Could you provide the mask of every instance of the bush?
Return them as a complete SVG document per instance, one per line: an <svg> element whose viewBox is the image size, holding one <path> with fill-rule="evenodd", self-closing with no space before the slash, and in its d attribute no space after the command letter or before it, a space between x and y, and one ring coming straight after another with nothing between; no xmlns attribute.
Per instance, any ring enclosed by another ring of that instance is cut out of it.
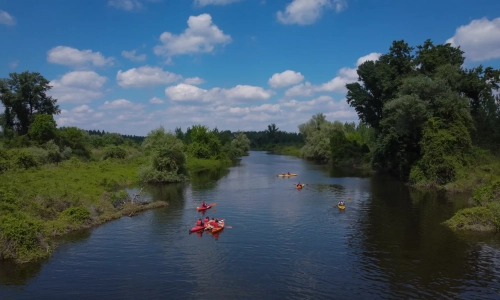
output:
<svg viewBox="0 0 500 300"><path fill-rule="evenodd" d="M71 207L65 210L61 213L62 218L63 218L69 221L74 224L80 224L85 223L90 220L90 212L86 207L80 206L76 206L78 207Z"/></svg>
<svg viewBox="0 0 500 300"><path fill-rule="evenodd" d="M37 168L40 164L36 157L32 153L25 150L20 150L17 154L15 159L15 163L17 167L27 169L25 170L32 168Z"/></svg>
<svg viewBox="0 0 500 300"><path fill-rule="evenodd" d="M124 159L126 156L126 150L121 147L117 146L110 146L105 149L105 153L103 159L111 158Z"/></svg>
<svg viewBox="0 0 500 300"><path fill-rule="evenodd" d="M28 219L22 215L16 215L8 214L0 217L0 258L5 259L15 258L20 261L27 261L31 259L48 255L48 245L43 237L41 224L39 221Z"/></svg>

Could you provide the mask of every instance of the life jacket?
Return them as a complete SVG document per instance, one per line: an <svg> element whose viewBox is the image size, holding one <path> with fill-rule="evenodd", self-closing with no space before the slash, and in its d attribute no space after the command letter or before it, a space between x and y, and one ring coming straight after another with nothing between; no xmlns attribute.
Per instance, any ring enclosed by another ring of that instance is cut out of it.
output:
<svg viewBox="0 0 500 300"><path fill-rule="evenodd" d="M198 220L196 223L197 226L201 226L202 223L201 220Z"/></svg>

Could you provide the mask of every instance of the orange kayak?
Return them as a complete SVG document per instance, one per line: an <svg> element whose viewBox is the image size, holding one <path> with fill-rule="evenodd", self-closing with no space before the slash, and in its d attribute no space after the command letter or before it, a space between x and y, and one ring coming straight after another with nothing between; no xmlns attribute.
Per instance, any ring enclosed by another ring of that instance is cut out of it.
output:
<svg viewBox="0 0 500 300"><path fill-rule="evenodd" d="M215 228L215 227L208 226L207 229L208 230L212 233L216 233L222 231L224 228L224 221L222 221L219 223L219 227Z"/></svg>

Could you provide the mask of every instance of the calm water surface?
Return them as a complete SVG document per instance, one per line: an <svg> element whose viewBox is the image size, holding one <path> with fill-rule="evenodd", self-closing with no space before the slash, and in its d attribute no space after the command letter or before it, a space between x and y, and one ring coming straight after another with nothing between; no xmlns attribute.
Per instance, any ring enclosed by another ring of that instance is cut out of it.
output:
<svg viewBox="0 0 500 300"><path fill-rule="evenodd" d="M189 184L169 186L146 191L152 199L169 201L169 207L144 212L133 217L126 217L66 238L50 259L42 263L19 266L9 263L0 264L0 299L290 299L500 299L500 238L496 235L471 235L455 234L439 224L465 205L463 199L448 200L435 194L412 191L400 183L387 178L365 176L354 169L334 170L289 157L253 152L230 170L213 171L197 174ZM224 229L219 236L188 234L188 230L201 215L195 208L203 200L217 205L205 215L227 219L225 224L233 227ZM292 178L277 178L276 174L289 171L300 175ZM331 206L348 198L346 210L341 211ZM294 186L299 181L309 185L297 191Z"/></svg>

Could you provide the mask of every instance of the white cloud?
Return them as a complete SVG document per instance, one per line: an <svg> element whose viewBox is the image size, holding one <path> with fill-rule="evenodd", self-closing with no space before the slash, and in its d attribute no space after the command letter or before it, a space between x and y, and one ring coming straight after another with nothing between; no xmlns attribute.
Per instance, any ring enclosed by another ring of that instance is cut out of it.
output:
<svg viewBox="0 0 500 300"><path fill-rule="evenodd" d="M500 17L490 21L486 18L475 20L468 24L457 28L454 36L445 42L449 43L453 46L460 46L465 53L466 58L472 61L482 61L500 58Z"/></svg>
<svg viewBox="0 0 500 300"><path fill-rule="evenodd" d="M346 84L358 81L357 69L353 68L346 67L341 69L337 72L337 76L325 83L317 85L314 85L309 82L302 83L294 86L285 91L285 97L309 97L313 96L316 92L328 92L343 93L347 92ZM359 58L356 63L357 66L368 60L372 60L374 61L378 60L381 54L379 53L371 53L367 55Z"/></svg>
<svg viewBox="0 0 500 300"><path fill-rule="evenodd" d="M378 53L374 52L362 57L360 57L357 61L356 66L358 67L363 63L367 61L377 61L380 57L382 54L383 53Z"/></svg>
<svg viewBox="0 0 500 300"><path fill-rule="evenodd" d="M300 72L296 72L291 70L287 70L281 73L277 73L273 74L271 78L268 81L268 83L271 87L276 88L280 88L300 83L304 78L304 77Z"/></svg>
<svg viewBox="0 0 500 300"><path fill-rule="evenodd" d="M131 11L138 10L143 8L145 2L159 2L162 0L108 0L108 5L115 8L127 11Z"/></svg>
<svg viewBox="0 0 500 300"><path fill-rule="evenodd" d="M209 5L226 5L242 1L243 0L194 0L194 2L193 2L195 6L202 7Z"/></svg>
<svg viewBox="0 0 500 300"><path fill-rule="evenodd" d="M91 50L79 50L71 47L63 46L58 46L53 48L46 53L48 54L47 61L53 63L69 66L83 66L89 64L93 66L99 66L99 67L111 65L113 64L113 58L106 58L99 52L94 52Z"/></svg>
<svg viewBox="0 0 500 300"><path fill-rule="evenodd" d="M172 56L184 54L203 53L212 53L217 45L224 46L232 41L231 36L227 35L214 24L212 22L212 17L208 14L202 14L198 16L190 16L187 22L189 27L182 33L178 35L169 32L165 32L160 35L160 40L162 44L154 47L154 53L157 55L161 55L165 56L170 60Z"/></svg>
<svg viewBox="0 0 500 300"><path fill-rule="evenodd" d="M269 99L275 92L271 90L266 90L261 87L245 85L238 85L230 89L217 88L213 88L209 90L202 89L192 85L182 83L175 86L167 87L165 90L165 94L172 102L210 102L217 103L221 102L256 101L261 101Z"/></svg>
<svg viewBox="0 0 500 300"><path fill-rule="evenodd" d="M117 73L116 79L118 84L119 85L124 88L139 88L152 87L163 84L168 84L182 79L182 76L166 71L159 67L143 66L138 68L133 68L123 72L120 69Z"/></svg>
<svg viewBox="0 0 500 300"><path fill-rule="evenodd" d="M144 61L146 58L146 54L142 54L138 55L136 54L136 50L128 51L123 50L121 53L121 54L123 57L128 59L132 61Z"/></svg>
<svg viewBox="0 0 500 300"><path fill-rule="evenodd" d="M192 77L194 78L186 78L183 83L190 85L199 85L205 83L205 80L201 78L197 77Z"/></svg>
<svg viewBox="0 0 500 300"><path fill-rule="evenodd" d="M164 102L163 100L157 97L152 97L154 98L149 99L149 103L154 104L163 104Z"/></svg>
<svg viewBox="0 0 500 300"><path fill-rule="evenodd" d="M321 16L324 10L334 9L338 13L345 9L347 6L346 0L294 0L287 5L284 11L277 11L277 17L278 21L284 24L292 24L307 25L312 24L318 20Z"/></svg>
<svg viewBox="0 0 500 300"><path fill-rule="evenodd" d="M15 18L11 16L8 12L1 10L0 11L0 24L2 24L12 26L16 24L16 22Z"/></svg>
<svg viewBox="0 0 500 300"><path fill-rule="evenodd" d="M60 79L51 80L50 84L52 88L49 92L49 94L61 103L89 103L96 99L100 98L104 95L103 88L104 84L107 82L107 78L92 71L75 71L64 74Z"/></svg>
<svg viewBox="0 0 500 300"><path fill-rule="evenodd" d="M115 99L117 100L109 101L105 101L105 103L99 107L99 109L106 110L121 110L125 109L138 110L144 108L144 105L142 104L135 103L125 99Z"/></svg>

